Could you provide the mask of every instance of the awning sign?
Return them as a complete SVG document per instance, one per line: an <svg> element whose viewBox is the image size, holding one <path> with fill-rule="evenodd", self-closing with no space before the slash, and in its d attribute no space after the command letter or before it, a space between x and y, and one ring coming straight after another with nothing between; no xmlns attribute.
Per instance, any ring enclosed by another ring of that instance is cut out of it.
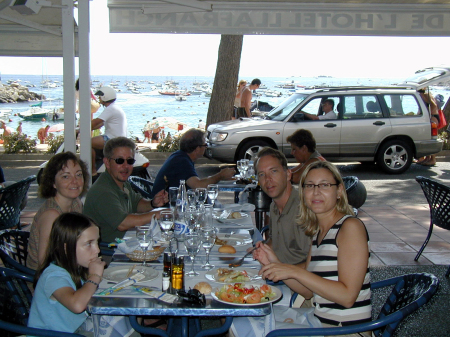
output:
<svg viewBox="0 0 450 337"><path fill-rule="evenodd" d="M256 10L246 11L215 11L176 13L144 13L143 9L110 8L110 32L117 32L194 33L235 34L305 35L363 35L428 36L448 36L450 29L450 7L444 11L396 12L389 11L353 12L337 11L333 12L321 11L260 11Z"/></svg>

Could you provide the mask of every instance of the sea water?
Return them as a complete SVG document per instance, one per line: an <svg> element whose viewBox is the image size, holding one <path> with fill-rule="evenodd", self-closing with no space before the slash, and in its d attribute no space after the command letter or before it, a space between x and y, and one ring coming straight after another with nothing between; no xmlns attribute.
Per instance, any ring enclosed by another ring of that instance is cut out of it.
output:
<svg viewBox="0 0 450 337"><path fill-rule="evenodd" d="M192 127L197 127L200 119L205 123L210 99L205 94L188 96L186 101L177 101L174 96L163 95L159 94L166 81L177 81L179 89L193 90L194 83L206 83L212 90L214 77L196 77L192 76L178 77L150 76L92 76L92 88L97 87L102 84L107 85L116 84L120 92L117 93L117 101L126 113L128 125L128 136L144 138L143 129L146 123L154 117L171 117ZM266 97L262 95L259 100L275 106L287 98L291 91L275 87L284 83L295 83L297 91L302 89L296 85L307 86L333 86L366 85L373 86L388 85L402 82L403 79L393 78L388 79L370 78L292 77L262 77L254 76L261 79L262 83L269 89L282 92L282 97ZM45 80L41 75L6 75L2 74L1 83L6 85L8 80L18 81L25 86L35 86L28 89L39 94L44 94L47 99L43 103L43 108L53 109L63 106L63 76L46 76ZM23 132L33 138L37 138L38 129L49 124L50 126L64 121L52 121L50 117L45 121L25 121L16 114L28 110L33 102L24 102L22 103L8 103L0 104L0 110L7 110L12 109L12 114L7 118L12 120L8 124L14 131L21 120ZM442 94L447 101L450 93L443 88L437 89L432 88L433 95ZM129 91L125 85L126 82L133 82L141 88L135 93ZM60 85L55 88L41 88L43 80ZM166 128L165 133L171 132L172 135L178 131ZM98 117L103 109L102 106L93 117ZM245 78L250 82L254 77ZM162 87L155 87L161 83ZM220 90L220 85L216 89Z"/></svg>

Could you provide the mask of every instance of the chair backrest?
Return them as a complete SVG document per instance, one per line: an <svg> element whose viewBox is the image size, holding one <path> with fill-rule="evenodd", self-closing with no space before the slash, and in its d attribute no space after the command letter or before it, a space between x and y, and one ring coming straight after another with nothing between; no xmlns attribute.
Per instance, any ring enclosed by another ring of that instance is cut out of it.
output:
<svg viewBox="0 0 450 337"><path fill-rule="evenodd" d="M274 330L267 335L267 337L284 336L314 336L354 334L358 332L373 331L374 336L381 337L389 337L393 335L399 323L406 317L428 302L436 292L439 284L438 278L431 274L423 273L405 275L377 282L371 283L372 295L377 294L372 290L390 286L394 286L385 303L382 307L376 320L370 322L340 327L326 328L285 329ZM291 299L291 305L295 301L295 293Z"/></svg>
<svg viewBox="0 0 450 337"><path fill-rule="evenodd" d="M26 267L26 263L28 252L27 250L30 233L26 231L12 230L7 230L0 234L0 257L4 265L9 268L14 269L27 274L33 276L35 272L33 269Z"/></svg>
<svg viewBox="0 0 450 337"><path fill-rule="evenodd" d="M27 323L32 300L32 295L26 283L33 283L33 277L11 269L0 267L0 331L14 332L16 334L9 334L1 333L2 337L16 336L17 333L38 336L76 336L80 337L81 335L77 334L65 333L41 329L28 328Z"/></svg>
<svg viewBox="0 0 450 337"><path fill-rule="evenodd" d="M421 176L417 176L416 180L420 185L427 200L430 207L430 211L431 217L433 224L439 227L449 230L450 228L450 187L447 186L432 179Z"/></svg>
<svg viewBox="0 0 450 337"><path fill-rule="evenodd" d="M131 185L136 192L141 194L144 198L150 199L153 185L153 183L145 179L135 176L131 176L127 179Z"/></svg>
<svg viewBox="0 0 450 337"><path fill-rule="evenodd" d="M20 207L22 200L25 196L28 190L31 183L36 179L35 174L24 179L5 188L0 190L0 230L14 227L18 225L20 220L20 214L21 210Z"/></svg>

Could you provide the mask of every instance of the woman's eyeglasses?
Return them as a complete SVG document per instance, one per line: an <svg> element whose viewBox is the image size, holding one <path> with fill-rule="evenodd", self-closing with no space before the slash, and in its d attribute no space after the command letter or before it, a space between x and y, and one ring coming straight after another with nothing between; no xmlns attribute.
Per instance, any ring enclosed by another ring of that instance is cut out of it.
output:
<svg viewBox="0 0 450 337"><path fill-rule="evenodd" d="M129 158L125 160L126 159L120 158L109 158L113 160L114 160L116 164L121 165L126 161L128 165L132 165L134 164L136 160L133 158Z"/></svg>
<svg viewBox="0 0 450 337"><path fill-rule="evenodd" d="M302 185L305 190L312 190L316 187L320 188L318 189L321 190L327 190L331 188L331 186L336 186L340 184L334 183L336 184L326 183L321 183L319 184L304 184Z"/></svg>

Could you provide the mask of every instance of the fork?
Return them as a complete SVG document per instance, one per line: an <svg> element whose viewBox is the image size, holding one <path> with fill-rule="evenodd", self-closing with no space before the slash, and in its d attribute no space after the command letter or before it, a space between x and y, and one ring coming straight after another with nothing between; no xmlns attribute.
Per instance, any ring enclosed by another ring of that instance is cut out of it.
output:
<svg viewBox="0 0 450 337"><path fill-rule="evenodd" d="M257 249L260 247L254 247L253 249L248 252L239 260L235 263L230 263L229 266L231 268L233 268L241 266L245 258L251 254ZM262 243L266 243L267 241L268 240L263 240Z"/></svg>

